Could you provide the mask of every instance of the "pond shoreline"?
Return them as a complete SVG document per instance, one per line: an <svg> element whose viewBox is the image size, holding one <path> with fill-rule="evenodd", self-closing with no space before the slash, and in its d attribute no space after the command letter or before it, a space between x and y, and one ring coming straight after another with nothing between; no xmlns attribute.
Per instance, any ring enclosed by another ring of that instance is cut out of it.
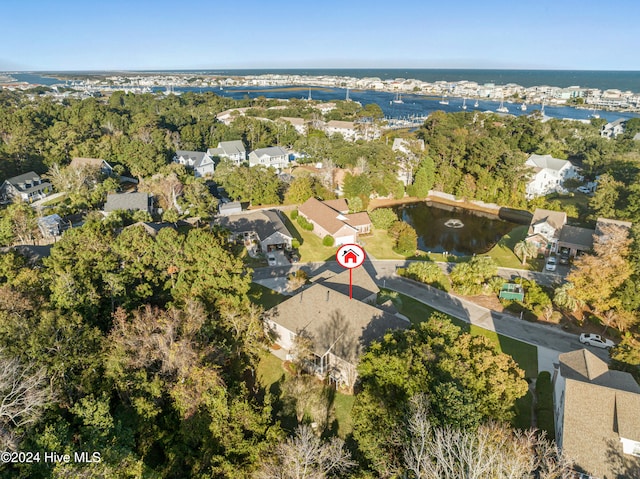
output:
<svg viewBox="0 0 640 479"><path fill-rule="evenodd" d="M496 216L498 218L521 224L529 224L532 214L526 210L522 210L505 207L501 207L497 205L479 204L473 201L452 199L442 196L446 194L438 192L432 192L425 198L411 197L407 197L399 199L388 199L382 198L372 199L369 204L368 210L371 211L377 208L401 206L400 205L424 202L428 202L455 207L465 210L479 212Z"/></svg>

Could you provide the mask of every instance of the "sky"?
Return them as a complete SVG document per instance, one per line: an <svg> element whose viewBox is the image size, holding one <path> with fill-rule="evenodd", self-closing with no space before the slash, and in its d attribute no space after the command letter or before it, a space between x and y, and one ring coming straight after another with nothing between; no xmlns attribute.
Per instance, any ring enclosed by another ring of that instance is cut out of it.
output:
<svg viewBox="0 0 640 479"><path fill-rule="evenodd" d="M315 1L263 0L230 1L222 0L138 0L99 2L87 0L4 0L0 14L0 71L27 70L53 71L76 70L129 70L279 68L452 68L610 70L640 70L640 37L637 33L640 16L640 2L636 0L619 0L613 4L594 0L368 0Z"/></svg>

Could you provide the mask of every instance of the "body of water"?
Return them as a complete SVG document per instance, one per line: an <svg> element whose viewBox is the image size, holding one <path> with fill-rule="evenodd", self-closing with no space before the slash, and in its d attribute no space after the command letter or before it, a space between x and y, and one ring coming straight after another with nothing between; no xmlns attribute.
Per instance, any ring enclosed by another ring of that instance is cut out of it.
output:
<svg viewBox="0 0 640 479"><path fill-rule="evenodd" d="M458 256L486 253L506 234L519 225L511 222L502 220L496 216L480 212L473 211L430 202L421 202L403 205L393 208L400 218L413 226L418 235L418 246L420 250L437 253L446 253Z"/></svg>
<svg viewBox="0 0 640 479"><path fill-rule="evenodd" d="M541 85L562 86L576 85L597 87L602 89L617 88L624 90L640 91L640 72L606 72L527 70L455 70L433 69L426 70L366 69L343 70L318 69L314 70L230 70L166 71L153 73L177 73L210 74L235 76L254 75L269 73L366 77L378 77L384 79L403 77L429 81L458 81L464 79L481 83L493 82L497 84L516 83L525 86ZM386 117L397 118L423 117L437 110L448 112L462 111L463 98L448 97L449 105L440 105L441 98L427 97L423 95L402 94L403 103L393 103L395 93L370 90L349 90L349 98L364 105L372 103L378 104ZM237 99L263 97L281 99L308 98L309 87L300 86L246 87L202 88L174 87L175 92L199 92L212 91L219 95ZM582 109L564 106L545 106L544 111L548 117L587 120L595 111L601 118L611 121L621 118L640 117L637 113ZM35 84L52 85L61 81L51 77L56 72L24 72L10 74L18 80ZM310 87L313 100L330 101L345 99L347 91L343 88ZM495 111L499 106L499 101L479 100L477 108L474 100L466 100L467 111ZM504 106L514 115L530 114L543 107L539 104L529 104L526 111L520 110L520 104L505 102ZM64 72L64 75L108 73L104 72ZM164 87L155 89L164 91Z"/></svg>

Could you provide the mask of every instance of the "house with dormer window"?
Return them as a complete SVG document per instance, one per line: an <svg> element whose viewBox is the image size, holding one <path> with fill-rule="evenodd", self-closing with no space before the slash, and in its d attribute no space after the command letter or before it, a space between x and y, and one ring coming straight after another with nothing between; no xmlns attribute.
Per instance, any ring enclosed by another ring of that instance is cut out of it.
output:
<svg viewBox="0 0 640 479"><path fill-rule="evenodd" d="M194 175L197 177L203 177L213 175L215 167L213 159L207 152L202 152L182 150L177 150L173 160L175 162L181 164L194 171Z"/></svg>
<svg viewBox="0 0 640 479"><path fill-rule="evenodd" d="M289 155L283 148L275 146L277 147L271 147L254 150L249 155L249 166L254 166L261 165L267 167L273 167L277 169L283 169L289 165Z"/></svg>
<svg viewBox="0 0 640 479"><path fill-rule="evenodd" d="M47 181L43 181L39 175L32 171L21 175L7 179L0 186L0 203L6 204L16 200L24 201L30 203L47 197L52 192L52 185Z"/></svg>
<svg viewBox="0 0 640 479"><path fill-rule="evenodd" d="M550 155L542 155L532 154L524 164L530 168L530 176L528 184L526 186L526 198L531 199L540 196L544 196L556 192L560 192L564 190L563 185L565 180L580 177L576 168L570 161L555 158Z"/></svg>

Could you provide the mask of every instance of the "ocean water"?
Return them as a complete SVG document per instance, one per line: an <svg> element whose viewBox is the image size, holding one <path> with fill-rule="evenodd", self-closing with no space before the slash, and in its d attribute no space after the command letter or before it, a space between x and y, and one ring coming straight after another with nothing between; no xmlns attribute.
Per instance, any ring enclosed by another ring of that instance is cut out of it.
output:
<svg viewBox="0 0 640 479"><path fill-rule="evenodd" d="M445 81L453 82L467 80L483 84L489 83L502 84L514 83L526 87L544 85L561 87L578 86L585 88L616 89L640 93L640 71L597 71L575 70L502 70L480 69L270 69L235 69L229 70L220 69L216 70L177 70L147 71L151 73L184 73L235 76L258 75L271 73L276 74L327 76L344 76L360 78L367 77L377 77L384 80L400 78L421 80L426 82ZM46 76L57 72L19 72L11 74L20 81L25 81L47 85L53 84L58 81ZM58 72L64 74L90 74L111 73L112 72Z"/></svg>

